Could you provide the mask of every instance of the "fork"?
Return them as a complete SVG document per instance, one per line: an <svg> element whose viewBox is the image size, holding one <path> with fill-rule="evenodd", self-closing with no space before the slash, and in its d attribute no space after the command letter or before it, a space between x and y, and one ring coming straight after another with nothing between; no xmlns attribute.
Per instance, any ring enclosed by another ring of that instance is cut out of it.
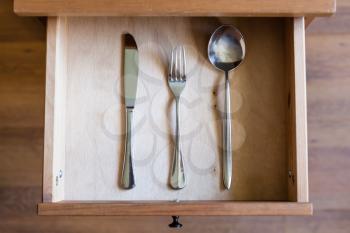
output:
<svg viewBox="0 0 350 233"><path fill-rule="evenodd" d="M186 183L186 179L184 169L183 158L180 146L179 113L179 104L180 96L182 92L185 87L186 81L186 65L185 50L183 46L177 46L172 49L171 56L171 61L169 69L168 83L171 90L175 98L176 106L176 121L175 142L175 146L172 164L170 180L170 186L174 189L181 189L185 187Z"/></svg>

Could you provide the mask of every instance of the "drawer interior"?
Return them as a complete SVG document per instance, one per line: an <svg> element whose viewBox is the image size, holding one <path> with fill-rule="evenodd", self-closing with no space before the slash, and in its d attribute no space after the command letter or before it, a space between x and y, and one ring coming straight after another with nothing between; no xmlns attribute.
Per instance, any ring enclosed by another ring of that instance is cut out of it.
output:
<svg viewBox="0 0 350 233"><path fill-rule="evenodd" d="M295 39L304 39L296 36L294 19L278 18L246 18L134 17L59 17L48 20L48 39L44 182L44 202L71 201L201 201L219 200L248 201L298 201L298 191L306 186L304 181L298 181L297 175L307 182L303 169L298 173L298 162L307 167L307 160L297 160L297 151L305 149L306 145L297 145L296 138L295 79L297 75L295 68ZM233 24L242 32L246 43L246 58L240 67L231 73L233 137L233 187L228 191L223 188L221 170L221 111L223 107L223 96L224 74L213 67L207 59L207 45L211 33L221 24ZM124 190L119 186L124 148L125 113L123 103L121 67L122 48L121 35L126 32L133 34L138 45L140 70L136 105L134 116L134 151L136 186L133 190ZM174 100L167 84L168 65L171 48L181 43L186 47L188 80L180 103L182 147L188 184L184 189L177 191L171 189L168 185L173 146L174 121Z"/></svg>

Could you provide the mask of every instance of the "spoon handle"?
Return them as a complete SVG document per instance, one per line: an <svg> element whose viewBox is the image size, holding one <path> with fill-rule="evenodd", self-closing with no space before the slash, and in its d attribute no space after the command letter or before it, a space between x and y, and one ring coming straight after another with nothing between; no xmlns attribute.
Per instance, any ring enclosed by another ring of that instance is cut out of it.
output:
<svg viewBox="0 0 350 233"><path fill-rule="evenodd" d="M229 189L231 185L232 173L232 154L231 133L231 119L230 90L230 84L228 76L228 71L226 71L225 74L225 106L223 122L223 179L224 185L226 189Z"/></svg>

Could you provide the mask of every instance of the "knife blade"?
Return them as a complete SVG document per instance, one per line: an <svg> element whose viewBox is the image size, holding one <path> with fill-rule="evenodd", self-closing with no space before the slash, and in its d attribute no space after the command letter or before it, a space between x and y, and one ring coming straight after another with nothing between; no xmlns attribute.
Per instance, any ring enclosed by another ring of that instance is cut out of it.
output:
<svg viewBox="0 0 350 233"><path fill-rule="evenodd" d="M124 82L125 106L128 108L133 108L135 104L138 76L138 52L136 43L132 35L130 34L124 34Z"/></svg>
<svg viewBox="0 0 350 233"><path fill-rule="evenodd" d="M123 68L124 88L124 96L126 112L126 128L125 149L122 174L122 179L121 183L123 188L128 189L135 187L135 181L133 161L132 125L133 113L136 97L138 77L138 53L137 46L135 40L131 34L128 33L123 35L124 47L124 64Z"/></svg>

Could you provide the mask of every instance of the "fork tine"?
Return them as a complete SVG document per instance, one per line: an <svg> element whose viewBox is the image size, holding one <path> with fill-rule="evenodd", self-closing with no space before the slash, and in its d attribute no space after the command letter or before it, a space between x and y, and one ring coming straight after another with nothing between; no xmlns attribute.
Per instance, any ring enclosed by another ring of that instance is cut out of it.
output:
<svg viewBox="0 0 350 233"><path fill-rule="evenodd" d="M171 81L186 81L186 57L185 50L184 46L180 45L178 45L174 47L171 52L171 61L169 67L170 70L168 79Z"/></svg>
<svg viewBox="0 0 350 233"><path fill-rule="evenodd" d="M183 62L184 62L182 54L182 46L183 45L179 46L179 78L180 82L182 80L183 72Z"/></svg>
<svg viewBox="0 0 350 233"><path fill-rule="evenodd" d="M177 58L177 74L176 76L177 80L180 80L181 70L181 57L179 52L180 46L177 46L176 54Z"/></svg>
<svg viewBox="0 0 350 233"><path fill-rule="evenodd" d="M176 54L177 62L177 69L176 67L177 72L176 76L177 80L180 80L180 75L181 69L180 71L181 63L181 58L179 52L179 46L177 46Z"/></svg>
<svg viewBox="0 0 350 233"><path fill-rule="evenodd" d="M173 76L174 68L174 49L172 49L171 54L171 61L169 66L170 66L169 80L172 80Z"/></svg>
<svg viewBox="0 0 350 233"><path fill-rule="evenodd" d="M177 45L175 48L175 72L176 72L175 76L175 80L179 80L180 71L179 68L180 64L180 60L179 60L180 58L178 52L179 48Z"/></svg>
<svg viewBox="0 0 350 233"><path fill-rule="evenodd" d="M183 46L181 46L182 63L182 73L181 77L185 82L186 80L186 61L185 50Z"/></svg>

